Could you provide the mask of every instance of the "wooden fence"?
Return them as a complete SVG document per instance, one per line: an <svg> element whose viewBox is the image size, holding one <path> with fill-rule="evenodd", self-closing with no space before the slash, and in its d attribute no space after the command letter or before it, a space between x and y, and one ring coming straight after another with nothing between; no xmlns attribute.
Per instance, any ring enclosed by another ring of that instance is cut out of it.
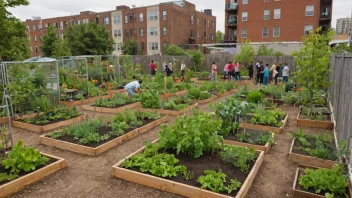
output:
<svg viewBox="0 0 352 198"><path fill-rule="evenodd" d="M332 106L333 116L336 124L335 128L338 141L339 140L346 140L350 143L350 138L352 135L352 52L347 54L335 54L331 56L330 63L332 70L330 77L330 80L335 83L329 88L329 100Z"/></svg>

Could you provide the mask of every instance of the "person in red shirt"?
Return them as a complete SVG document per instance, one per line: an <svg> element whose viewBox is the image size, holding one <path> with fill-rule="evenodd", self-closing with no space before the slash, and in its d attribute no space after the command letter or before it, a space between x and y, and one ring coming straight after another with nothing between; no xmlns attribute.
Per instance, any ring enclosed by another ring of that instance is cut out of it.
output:
<svg viewBox="0 0 352 198"><path fill-rule="evenodd" d="M156 71L156 65L155 65L153 60L152 60L150 65L152 80L154 78Z"/></svg>
<svg viewBox="0 0 352 198"><path fill-rule="evenodd" d="M235 79L240 80L240 66L239 62L235 62L235 66L234 70L235 74Z"/></svg>
<svg viewBox="0 0 352 198"><path fill-rule="evenodd" d="M229 78L230 79L232 79L234 75L233 71L234 73L234 62L233 64L230 60L228 68Z"/></svg>

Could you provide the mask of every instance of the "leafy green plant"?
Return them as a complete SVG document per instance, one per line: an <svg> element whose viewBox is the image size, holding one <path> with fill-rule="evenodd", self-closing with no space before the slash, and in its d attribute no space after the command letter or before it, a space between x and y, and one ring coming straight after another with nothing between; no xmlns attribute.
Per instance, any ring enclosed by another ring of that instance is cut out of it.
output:
<svg viewBox="0 0 352 198"><path fill-rule="evenodd" d="M261 134L259 137L258 143L263 144L261 145L266 145L264 144L269 143L271 146L273 143L273 133L271 132L268 134Z"/></svg>
<svg viewBox="0 0 352 198"><path fill-rule="evenodd" d="M250 143L254 143L254 142L251 138L251 134L249 133L238 133L235 135L239 140L241 142Z"/></svg>
<svg viewBox="0 0 352 198"><path fill-rule="evenodd" d="M16 145L14 145L12 149L8 154L7 158L1 162L5 169L10 169L11 174L12 173L17 174L21 172L28 172L36 170L39 166L43 166L49 163L49 158L42 156L39 151L35 150L34 148L30 147L25 148L24 145L23 141L19 141Z"/></svg>
<svg viewBox="0 0 352 198"><path fill-rule="evenodd" d="M17 174L10 174L4 173L0 173L0 182L4 182L11 181L19 177Z"/></svg>
<svg viewBox="0 0 352 198"><path fill-rule="evenodd" d="M184 116L178 117L176 123L170 127L165 124L161 125L159 144L164 148L174 149L177 150L177 154L180 153L184 153L192 156L197 159L205 153L213 152L221 147L221 143L223 142L223 138L217 135L217 132L221 130L221 120L215 119L213 115L205 113L196 112L193 117Z"/></svg>
<svg viewBox="0 0 352 198"><path fill-rule="evenodd" d="M222 160L226 163L228 163L232 164L236 167L240 168L242 172L247 173L249 170L250 163L256 160L258 156L254 148L242 147L233 146L229 146L225 145L222 151L220 152L220 156Z"/></svg>
<svg viewBox="0 0 352 198"><path fill-rule="evenodd" d="M213 170L205 170L204 173L205 175L200 176L197 180L197 182L201 184L201 188L204 189L208 189L212 191L217 193L222 192L227 192L229 195L232 191L236 190L241 187L241 183L236 180L237 179L232 179L230 180L230 184L226 186L226 179L227 175L222 172L220 168L218 172L217 172Z"/></svg>
<svg viewBox="0 0 352 198"><path fill-rule="evenodd" d="M256 103L254 104L261 103L262 103L264 99L264 94L259 91L251 91L249 92L248 93L248 94L246 98L246 101L250 103Z"/></svg>
<svg viewBox="0 0 352 198"><path fill-rule="evenodd" d="M97 100L96 101L94 105L95 106L101 107L105 107L110 108L117 107L133 103L137 101L139 99L135 97L131 98L129 97L125 94L118 93L109 98L101 98Z"/></svg>
<svg viewBox="0 0 352 198"><path fill-rule="evenodd" d="M337 154L339 158L342 158L344 156L349 156L350 154L349 146L347 141L345 140L341 140L340 142L339 140L338 147L338 154Z"/></svg>
<svg viewBox="0 0 352 198"><path fill-rule="evenodd" d="M161 102L159 94L156 92L150 91L146 91L148 92L143 92L140 97L141 103L143 108L156 109L160 109L161 107Z"/></svg>
<svg viewBox="0 0 352 198"><path fill-rule="evenodd" d="M315 193L319 194L322 193L328 193L327 197L331 196L334 197L334 195L343 195L347 197L348 197L346 190L348 186L347 178L348 177L343 174L343 167L340 165L334 165L331 170L327 169L310 169L308 168L304 170L305 174L299 177L299 185L305 189L306 190L310 189L314 189Z"/></svg>
<svg viewBox="0 0 352 198"><path fill-rule="evenodd" d="M254 124L266 125L270 126L281 127L282 123L282 121L285 117L285 115L283 112L276 110L267 110L262 106L258 106L254 109L253 110L253 115L251 115L251 123Z"/></svg>
<svg viewBox="0 0 352 198"><path fill-rule="evenodd" d="M39 125L44 125L54 121L67 120L71 119L72 118L77 117L81 115L77 110L76 107L68 108L70 107L61 107L61 108L53 110L47 111L49 112L38 113L38 115L33 118L27 119L29 118L26 118L20 119L20 121L25 123Z"/></svg>
<svg viewBox="0 0 352 198"><path fill-rule="evenodd" d="M209 72L205 71L198 74L198 79L203 80L207 80L209 77Z"/></svg>

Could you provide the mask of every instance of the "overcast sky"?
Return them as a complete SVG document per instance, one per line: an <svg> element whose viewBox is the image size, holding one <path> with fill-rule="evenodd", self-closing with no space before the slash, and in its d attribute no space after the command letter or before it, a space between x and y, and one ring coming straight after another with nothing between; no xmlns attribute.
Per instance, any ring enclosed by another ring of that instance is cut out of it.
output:
<svg viewBox="0 0 352 198"><path fill-rule="evenodd" d="M88 11L86 10L97 12L103 11L114 10L117 5L123 4L132 7L132 5L136 5L136 7L157 4L161 2L166 2L170 0L130 0L126 1L118 0L117 1L111 0L30 0L30 5L28 6L17 7L9 10L17 17L22 20L29 19L33 16L39 16L43 18L48 18L60 16L73 15L77 14L81 11ZM187 0L196 5L196 10L212 9L214 14L217 18L217 30L224 31L224 17L225 0ZM333 10L333 14L332 27L336 28L336 19L340 18L349 17L351 16L352 4L352 0L334 0ZM296 1L294 0L286 0L289 1ZM118 3L123 2L125 3Z"/></svg>

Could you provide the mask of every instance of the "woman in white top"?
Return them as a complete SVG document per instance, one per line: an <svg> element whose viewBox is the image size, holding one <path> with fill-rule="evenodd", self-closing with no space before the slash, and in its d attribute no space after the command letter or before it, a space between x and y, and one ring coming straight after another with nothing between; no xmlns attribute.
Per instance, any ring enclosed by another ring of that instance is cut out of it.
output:
<svg viewBox="0 0 352 198"><path fill-rule="evenodd" d="M184 77L185 73L185 69L187 68L184 62L185 61L182 61L181 68L181 76Z"/></svg>

